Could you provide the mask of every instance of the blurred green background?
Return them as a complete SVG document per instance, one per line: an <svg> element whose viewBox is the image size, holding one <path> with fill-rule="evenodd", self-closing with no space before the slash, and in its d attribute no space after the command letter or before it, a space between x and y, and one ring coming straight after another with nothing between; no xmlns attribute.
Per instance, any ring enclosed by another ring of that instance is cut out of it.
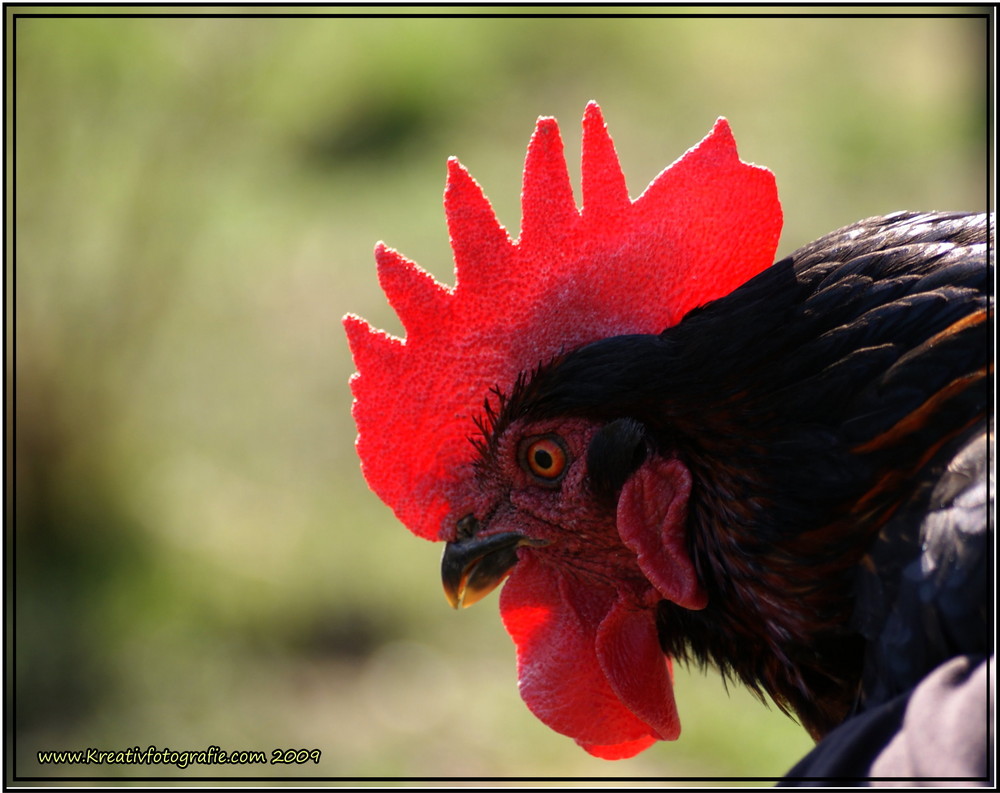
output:
<svg viewBox="0 0 1000 793"><path fill-rule="evenodd" d="M516 234L523 153L538 114L559 117L574 180L578 180L579 122L588 99L600 101L633 194L708 132L717 116L729 117L743 158L774 170L786 217L780 254L855 219L898 209L985 209L987 26L982 18L17 18L7 8L8 109L13 109L16 256L8 262L8 368L16 393L12 546L8 545L14 683L6 703L14 712L17 775L326 776L778 776L812 744L796 724L711 675L678 669L677 694L685 734L626 762L598 761L536 721L517 696L513 646L500 624L495 596L460 614L447 607L438 579L440 547L411 536L366 488L355 457L348 380L353 368L339 319L350 310L395 333L401 329L377 286L371 248L381 238L450 283L451 260L441 202L447 156L456 154L484 187L504 224ZM145 747L322 750L319 766L70 767L39 766L37 750Z"/></svg>

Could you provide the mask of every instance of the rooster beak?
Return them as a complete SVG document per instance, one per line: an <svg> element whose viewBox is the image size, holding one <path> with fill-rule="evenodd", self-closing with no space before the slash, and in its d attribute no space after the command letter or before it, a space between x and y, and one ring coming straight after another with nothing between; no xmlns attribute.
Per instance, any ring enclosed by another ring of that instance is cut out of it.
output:
<svg viewBox="0 0 1000 793"><path fill-rule="evenodd" d="M454 609L468 607L483 598L503 581L517 562L516 548L522 545L546 545L547 541L534 540L515 532L507 532L480 538L474 535L479 523L470 516L459 522L459 539L447 543L442 559L442 581L446 597Z"/></svg>

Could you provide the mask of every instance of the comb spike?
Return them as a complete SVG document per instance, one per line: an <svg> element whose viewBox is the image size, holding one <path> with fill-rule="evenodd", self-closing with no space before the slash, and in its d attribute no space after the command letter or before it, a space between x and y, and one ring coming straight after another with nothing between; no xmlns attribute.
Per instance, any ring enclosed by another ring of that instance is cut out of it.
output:
<svg viewBox="0 0 1000 793"><path fill-rule="evenodd" d="M598 105L592 101L586 107L583 125L581 180L583 202L582 213L586 220L593 223L621 223L631 204L624 175L613 143Z"/></svg>
<svg viewBox="0 0 1000 793"><path fill-rule="evenodd" d="M736 144L728 120L720 116L714 124L712 130L697 144L689 149L673 163L658 174L636 200L636 203L656 200L659 194L676 188L675 182L690 174L720 168L730 171L735 166L757 168L739 160Z"/></svg>
<svg viewBox="0 0 1000 793"><path fill-rule="evenodd" d="M648 233L660 229L657 235L669 240L671 258L674 263L667 273L674 323L695 306L724 295L772 263L782 224L782 215L773 174L767 169L741 162L727 119L719 118L708 135L657 176L633 204L634 222ZM711 266L706 266L705 251L713 251Z"/></svg>
<svg viewBox="0 0 1000 793"><path fill-rule="evenodd" d="M451 290L439 283L426 271L414 262L380 242L376 245L375 255L379 280L388 300L400 319L409 337L433 334L442 314L448 310Z"/></svg>
<svg viewBox="0 0 1000 793"><path fill-rule="evenodd" d="M473 294L485 288L495 274L507 272L513 244L505 228L500 224L490 203L481 187L456 158L448 158L448 174L444 202L450 238L455 260L456 289Z"/></svg>
<svg viewBox="0 0 1000 793"><path fill-rule="evenodd" d="M711 131L700 144L702 156L717 156L721 162L732 164L740 163L736 141L727 118L718 117Z"/></svg>
<svg viewBox="0 0 1000 793"><path fill-rule="evenodd" d="M525 162L521 199L522 209L522 221L519 245L529 250L558 249L559 243L573 232L579 217L573 194L558 125L555 119L543 116L538 121L530 142Z"/></svg>
<svg viewBox="0 0 1000 793"><path fill-rule="evenodd" d="M398 359L404 348L404 341L372 326L364 319L349 313L342 319L352 354L359 371L351 383L360 382L362 378L367 382L369 378L382 376L385 359Z"/></svg>

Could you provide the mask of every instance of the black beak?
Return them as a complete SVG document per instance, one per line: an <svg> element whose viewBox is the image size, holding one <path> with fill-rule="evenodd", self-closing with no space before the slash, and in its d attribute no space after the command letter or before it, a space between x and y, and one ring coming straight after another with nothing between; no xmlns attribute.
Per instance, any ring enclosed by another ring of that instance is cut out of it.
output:
<svg viewBox="0 0 1000 793"><path fill-rule="evenodd" d="M442 581L446 597L454 609L468 607L484 597L502 582L517 562L516 548L522 545L544 545L548 542L530 539L516 532L509 532L478 538L474 533L478 525L474 518L466 517L459 524L459 540L447 543L442 559Z"/></svg>

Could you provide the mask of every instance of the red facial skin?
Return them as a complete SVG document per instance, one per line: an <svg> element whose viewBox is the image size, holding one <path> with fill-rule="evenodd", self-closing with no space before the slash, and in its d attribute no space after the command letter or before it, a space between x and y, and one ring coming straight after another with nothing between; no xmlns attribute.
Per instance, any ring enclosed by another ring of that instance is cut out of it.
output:
<svg viewBox="0 0 1000 793"><path fill-rule="evenodd" d="M475 480L469 497L482 521L477 538L514 531L540 544L523 546L499 600L503 620L518 649L520 693L531 710L552 729L572 737L591 754L610 759L631 756L657 740L677 739L680 727L673 695L669 662L658 645L654 607L664 596L689 608L703 608L706 601L684 547L684 525L691 478L681 461L653 456L625 483L616 509L600 503L588 491L585 453L599 426L583 419L514 422L497 441ZM541 435L555 438L566 452L566 469L552 481L532 473L523 448Z"/></svg>

